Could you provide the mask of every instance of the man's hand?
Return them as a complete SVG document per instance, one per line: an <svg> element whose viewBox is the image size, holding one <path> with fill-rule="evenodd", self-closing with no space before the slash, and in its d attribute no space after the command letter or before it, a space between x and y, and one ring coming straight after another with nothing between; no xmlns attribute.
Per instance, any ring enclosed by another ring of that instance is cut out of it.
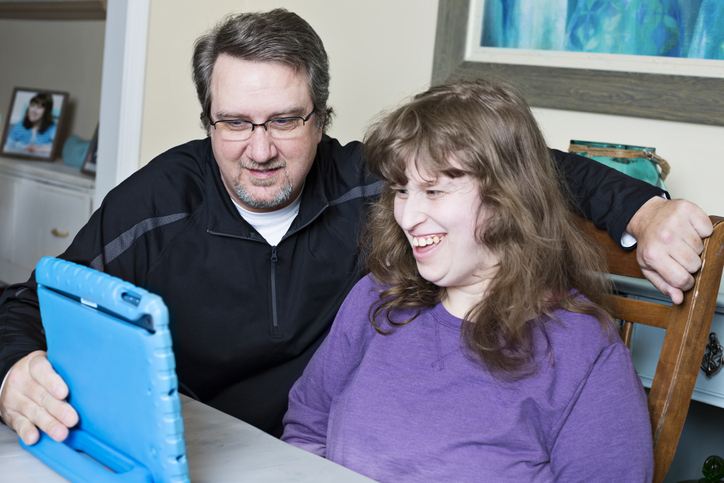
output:
<svg viewBox="0 0 724 483"><path fill-rule="evenodd" d="M697 272L701 265L700 255L703 249L703 238L711 236L713 229L709 216L696 205L684 200L668 200L658 197L654 197L645 203L635 214L627 226L626 231L635 237L637 241L636 253L638 262L646 278L661 292L669 296L675 305L683 302L683 292L691 288L694 282L692 274Z"/></svg>
<svg viewBox="0 0 724 483"><path fill-rule="evenodd" d="M62 379L53 369L44 351L35 351L20 359L9 372L0 397L0 412L4 421L10 428L14 429L26 444L31 445L36 443L40 436L38 428L44 431L55 441L64 441L69 434L68 429L78 423L78 413L64 400L68 394L68 387Z"/></svg>

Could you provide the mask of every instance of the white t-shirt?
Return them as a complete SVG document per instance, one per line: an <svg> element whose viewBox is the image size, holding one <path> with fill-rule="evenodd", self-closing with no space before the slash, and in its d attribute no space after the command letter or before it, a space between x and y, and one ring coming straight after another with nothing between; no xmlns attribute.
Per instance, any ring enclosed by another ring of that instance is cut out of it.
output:
<svg viewBox="0 0 724 483"><path fill-rule="evenodd" d="M288 230L291 224L298 214L301 200L301 192L294 202L282 209L263 213L252 212L247 210L241 206L232 198L233 202L242 217L260 233L271 246L276 246L281 240Z"/></svg>

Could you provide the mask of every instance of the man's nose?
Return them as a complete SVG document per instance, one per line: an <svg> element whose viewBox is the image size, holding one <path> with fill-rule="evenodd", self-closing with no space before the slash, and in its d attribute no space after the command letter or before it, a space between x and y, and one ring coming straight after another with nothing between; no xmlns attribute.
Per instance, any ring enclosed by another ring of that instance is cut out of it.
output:
<svg viewBox="0 0 724 483"><path fill-rule="evenodd" d="M277 153L276 148L270 135L263 125L261 126L256 126L249 140L247 148L247 156L253 161L259 163L264 163L275 157Z"/></svg>

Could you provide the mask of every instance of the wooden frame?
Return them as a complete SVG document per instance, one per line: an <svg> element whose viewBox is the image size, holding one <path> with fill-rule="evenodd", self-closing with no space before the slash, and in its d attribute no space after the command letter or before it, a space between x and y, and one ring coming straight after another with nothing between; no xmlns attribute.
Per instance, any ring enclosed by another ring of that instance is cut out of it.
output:
<svg viewBox="0 0 724 483"><path fill-rule="evenodd" d="M724 126L724 78L702 77L564 68L465 61L464 56L469 13L469 0L440 0L439 5L435 46L432 83L437 84L456 79L485 76L501 77L517 85L524 93L532 106L547 108L608 114Z"/></svg>
<svg viewBox="0 0 724 483"><path fill-rule="evenodd" d="M38 89L16 87L13 92L8 113L5 119L0 154L5 156L26 159L53 161L59 148L61 135L68 103L68 93L64 92ZM40 124L33 127L30 112L30 104L39 106L40 111L35 111L40 118L35 121ZM46 112L46 105L52 109L50 113Z"/></svg>
<svg viewBox="0 0 724 483"><path fill-rule="evenodd" d="M30 0L28 1L0 2L0 18L29 19L74 20L102 20L106 18L107 0L63 1L40 1Z"/></svg>

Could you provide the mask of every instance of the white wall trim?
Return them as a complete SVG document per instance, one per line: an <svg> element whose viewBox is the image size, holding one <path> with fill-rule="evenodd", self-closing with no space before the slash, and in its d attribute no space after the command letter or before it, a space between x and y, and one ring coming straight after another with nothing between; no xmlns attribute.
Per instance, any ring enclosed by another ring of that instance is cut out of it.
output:
<svg viewBox="0 0 724 483"><path fill-rule="evenodd" d="M105 38L101 96L99 138L94 209L98 207L107 193L139 168L139 161L142 127L141 123L143 106L150 0L113 0L108 3Z"/></svg>

